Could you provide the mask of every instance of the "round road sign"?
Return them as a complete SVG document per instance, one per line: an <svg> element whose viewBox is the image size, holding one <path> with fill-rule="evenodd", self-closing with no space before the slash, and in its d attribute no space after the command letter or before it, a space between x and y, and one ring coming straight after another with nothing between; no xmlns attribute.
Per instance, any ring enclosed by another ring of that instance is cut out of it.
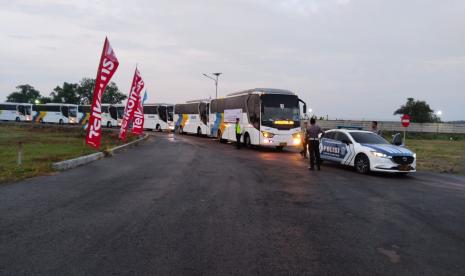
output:
<svg viewBox="0 0 465 276"><path fill-rule="evenodd" d="M401 118L401 122L403 127L408 127L410 124L410 116L408 114L404 114Z"/></svg>

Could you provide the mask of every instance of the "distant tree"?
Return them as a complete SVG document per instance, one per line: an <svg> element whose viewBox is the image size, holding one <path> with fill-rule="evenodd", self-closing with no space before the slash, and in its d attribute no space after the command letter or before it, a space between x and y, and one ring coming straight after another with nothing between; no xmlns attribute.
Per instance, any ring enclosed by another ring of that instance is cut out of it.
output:
<svg viewBox="0 0 465 276"><path fill-rule="evenodd" d="M399 115L408 114L411 118L411 122L421 123L440 122L440 118L434 114L434 110L432 110L428 104L424 101L416 100L413 98L408 98L406 104L403 105L398 109L394 112L394 115Z"/></svg>
<svg viewBox="0 0 465 276"><path fill-rule="evenodd" d="M28 84L23 84L25 85L20 85L16 86L17 91L13 92L7 96L7 102L15 102L30 103L34 103L37 99L41 97L40 92L34 88L34 87Z"/></svg>
<svg viewBox="0 0 465 276"><path fill-rule="evenodd" d="M52 102L52 98L48 97L41 97L38 99L40 104L45 104L50 103Z"/></svg>
<svg viewBox="0 0 465 276"><path fill-rule="evenodd" d="M78 94L80 98L80 104L91 104L93 99L93 92L95 84L95 79L89 78L83 78L80 82L78 89ZM102 99L102 103L117 104L122 103L127 97L124 93L120 92L118 87L114 82L110 82L104 91Z"/></svg>
<svg viewBox="0 0 465 276"><path fill-rule="evenodd" d="M64 82L62 87L58 86L49 94L52 98L52 102L57 103L79 104L80 100L78 93L78 84L76 84Z"/></svg>

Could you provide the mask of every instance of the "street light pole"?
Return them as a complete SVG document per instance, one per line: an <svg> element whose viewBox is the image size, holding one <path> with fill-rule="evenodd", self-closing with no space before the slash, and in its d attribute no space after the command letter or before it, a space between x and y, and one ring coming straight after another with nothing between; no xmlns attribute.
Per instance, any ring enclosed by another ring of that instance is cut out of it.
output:
<svg viewBox="0 0 465 276"><path fill-rule="evenodd" d="M210 75L204 74L203 75L208 78L213 80L215 83L215 99L217 99L218 93L218 79L219 75L223 74L221 73L211 73L217 77L215 78L211 77Z"/></svg>

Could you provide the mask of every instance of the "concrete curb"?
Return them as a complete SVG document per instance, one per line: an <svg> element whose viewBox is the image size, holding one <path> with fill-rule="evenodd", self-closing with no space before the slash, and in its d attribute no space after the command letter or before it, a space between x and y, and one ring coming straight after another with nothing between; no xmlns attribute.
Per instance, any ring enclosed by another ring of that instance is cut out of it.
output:
<svg viewBox="0 0 465 276"><path fill-rule="evenodd" d="M52 163L52 168L57 171L62 171L78 167L95 161L103 158L107 155L112 155L116 152L120 151L125 148L133 145L137 145L140 142L148 138L148 134L145 134L144 137L138 139L129 143L109 149L107 152L99 152L79 157L58 162Z"/></svg>

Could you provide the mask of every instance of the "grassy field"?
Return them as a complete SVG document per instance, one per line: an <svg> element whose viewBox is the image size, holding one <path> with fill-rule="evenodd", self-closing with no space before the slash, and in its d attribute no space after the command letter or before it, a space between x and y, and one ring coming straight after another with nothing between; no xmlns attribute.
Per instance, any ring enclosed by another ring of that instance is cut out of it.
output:
<svg viewBox="0 0 465 276"><path fill-rule="evenodd" d="M417 165L419 170L465 174L465 140L451 141L445 140L406 139L406 146L417 154Z"/></svg>
<svg viewBox="0 0 465 276"><path fill-rule="evenodd" d="M96 151L85 145L85 131L79 128L68 128L56 126L48 126L23 124L25 125L0 125L0 183L20 180L25 178L52 173L51 163L76 157L96 152ZM107 131L103 130L101 151L111 148L118 145L122 144L117 138L117 132ZM17 165L18 142L23 142L23 164L20 168ZM129 141L136 138L130 135L128 138Z"/></svg>

